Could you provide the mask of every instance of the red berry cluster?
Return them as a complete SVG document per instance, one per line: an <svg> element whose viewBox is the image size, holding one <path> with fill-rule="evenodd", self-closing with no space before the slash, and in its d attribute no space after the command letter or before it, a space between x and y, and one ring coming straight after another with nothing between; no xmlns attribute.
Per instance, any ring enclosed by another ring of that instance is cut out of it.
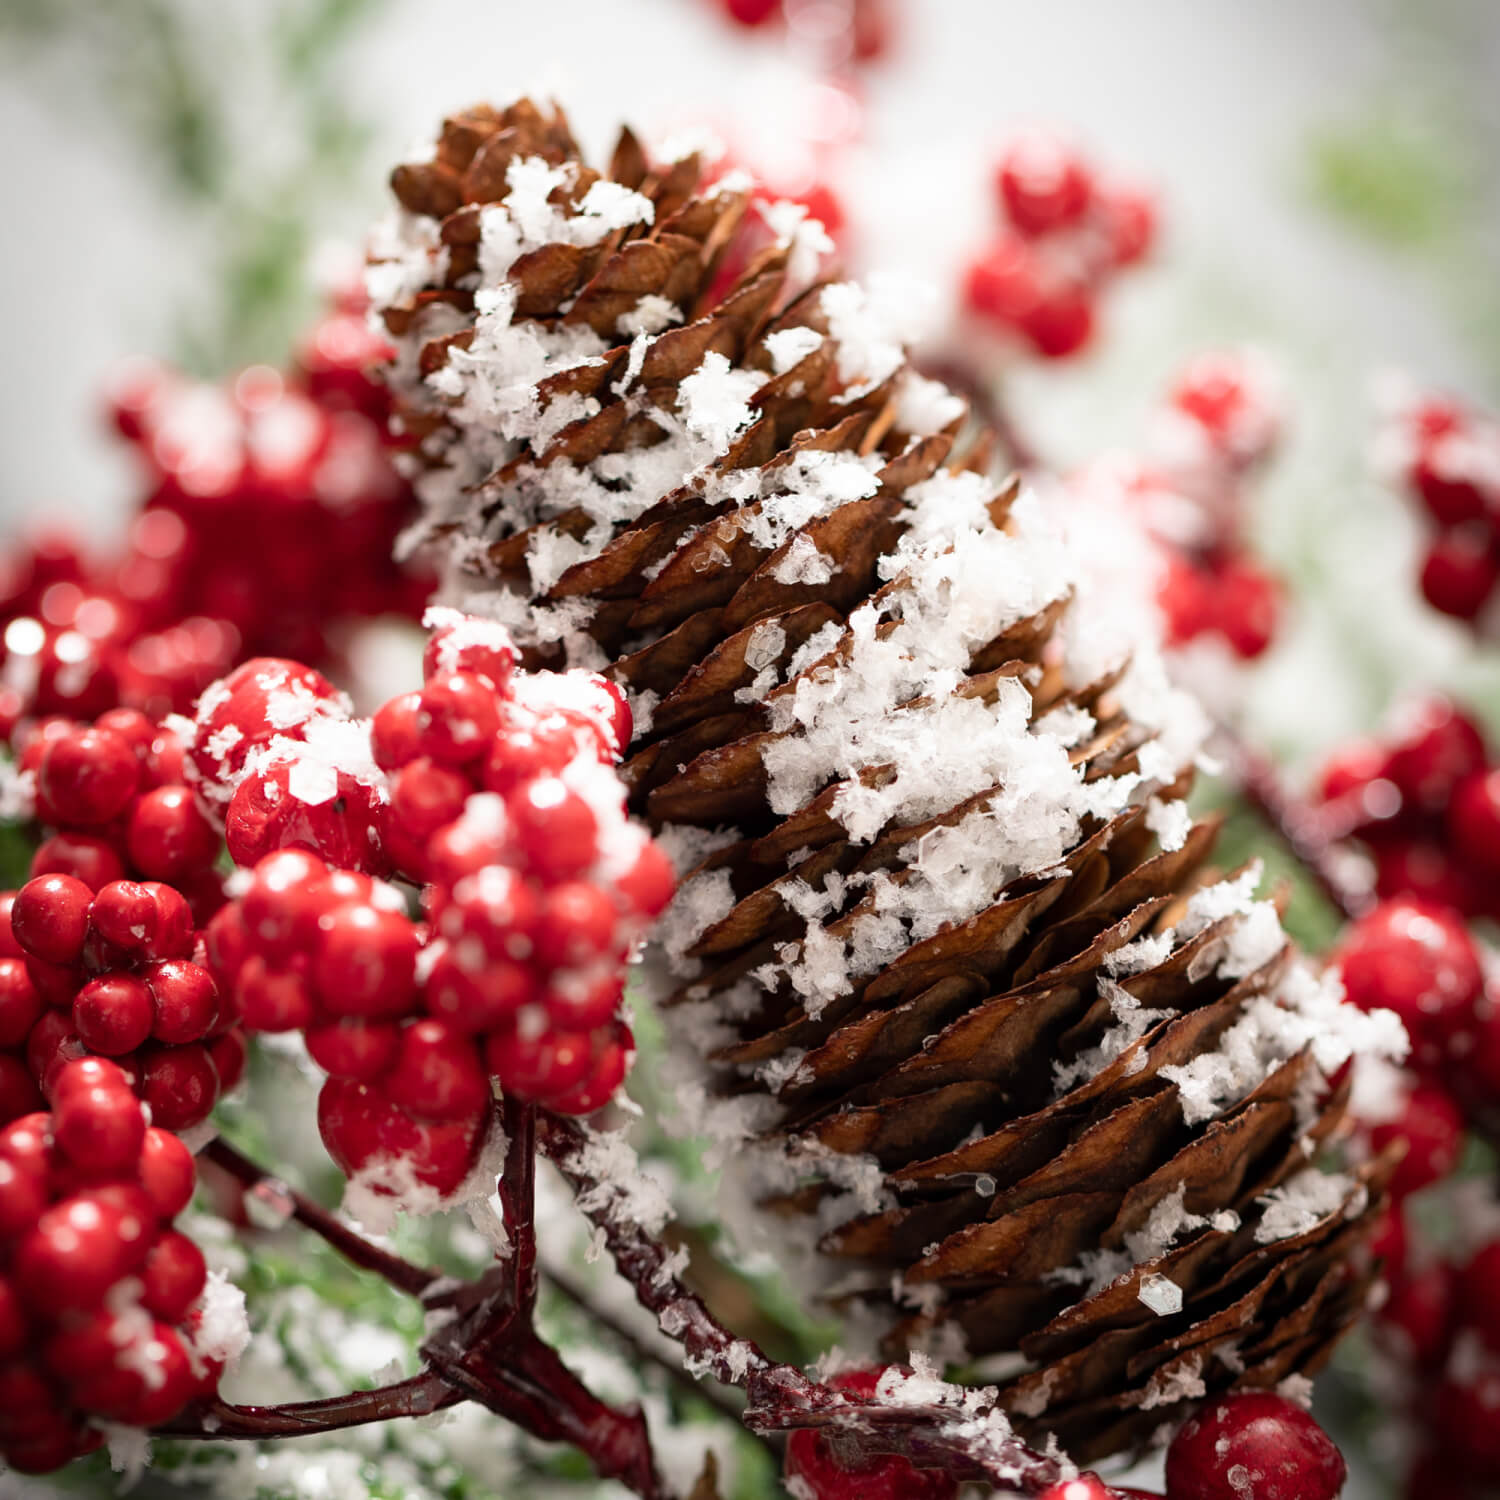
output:
<svg viewBox="0 0 1500 1500"><path fill-rule="evenodd" d="M1385 733L1344 746L1326 761L1315 790L1332 832L1360 840L1374 859L1377 891L1383 898L1408 894L1455 909L1467 916L1500 917L1500 764L1494 763L1478 722L1442 697L1430 697L1404 705Z"/></svg>
<svg viewBox="0 0 1500 1500"><path fill-rule="evenodd" d="M1154 196L1138 187L1102 178L1063 138L1044 130L1029 130L1004 150L994 170L994 191L1003 227L990 245L970 263L963 282L966 307L1008 336L1017 337L1042 357L1057 358L1077 353L1090 341L1095 325L1095 299L1119 271L1144 259L1156 234Z"/></svg>
<svg viewBox="0 0 1500 1500"><path fill-rule="evenodd" d="M125 877L170 882L186 896L200 924L222 901L222 883L213 869L221 846L218 832L197 804L184 779L183 744L173 727L155 724L137 709L109 709L90 724L54 717L29 726L19 741L18 771L29 780L35 819L50 831L34 852L29 873L71 875L95 891Z"/></svg>
<svg viewBox="0 0 1500 1500"><path fill-rule="evenodd" d="M158 881L111 880L95 891L75 876L49 873L30 880L19 892L6 895L0 947L0 1118L9 1120L38 1108L53 1095L58 1071L86 1053L109 1057L150 1109L153 1123L175 1131L204 1120L222 1091L234 1086L244 1069L244 1043L204 964L188 903L175 887Z"/></svg>
<svg viewBox="0 0 1500 1500"><path fill-rule="evenodd" d="M327 679L295 663L264 659L247 663L202 697L189 756L206 796L224 798L230 852L254 871L244 892L213 919L208 937L212 963L250 1030L302 1030L312 1058L330 1074L319 1110L329 1152L352 1174L396 1159L424 1185L448 1193L463 1178L483 1135L493 1078L506 1093L583 1115L605 1104L624 1078L633 1044L620 1012L623 965L647 926L670 900L675 880L667 857L624 813L623 792L613 766L631 736L630 710L618 688L590 673L518 673L514 646L501 626L435 610L421 689L393 698L368 722L353 720ZM425 924L410 921L399 893L374 875L397 875L424 888Z"/></svg>
<svg viewBox="0 0 1500 1500"><path fill-rule="evenodd" d="M193 1157L177 1136L153 1124L116 1064L94 1057L69 1062L54 1079L52 1111L29 1113L0 1129L0 1458L21 1472L48 1472L103 1443L95 1419L145 1428L170 1420L192 1399L215 1389L222 1366L195 1337L207 1272L202 1253L170 1223L192 1198L195 1177Z"/></svg>
<svg viewBox="0 0 1500 1500"><path fill-rule="evenodd" d="M397 1162L415 1183L446 1196L460 1184L475 1159L488 1120L490 1090L477 1042L459 1027L423 1017L417 959L427 934L407 916L404 899L395 888L359 873L335 869L304 849L286 848L259 861L243 894L214 917L207 934L209 962L251 1032L303 1031L311 1058L329 1074L318 1105L321 1132L332 1157L352 1176Z"/></svg>
<svg viewBox="0 0 1500 1500"><path fill-rule="evenodd" d="M153 715L187 711L199 692L246 653L271 650L321 661L330 651L327 626L342 618L418 613L432 582L423 571L392 562L393 543L415 509L409 488L394 469L383 432L389 396L367 372L389 352L368 330L356 301L347 298L307 337L296 369L286 377L264 366L246 370L227 389L198 385L146 361L122 369L109 394L114 423L144 461L148 487L120 556L94 563L63 535L44 535L0 555L0 739L25 717L60 714L87 720L120 703Z"/></svg>
<svg viewBox="0 0 1500 1500"><path fill-rule="evenodd" d="M1394 477L1416 503L1434 532L1427 544L1420 575L1422 594L1436 610L1472 623L1487 612L1500 577L1500 421L1444 396L1425 394L1403 402L1391 417L1381 445Z"/></svg>

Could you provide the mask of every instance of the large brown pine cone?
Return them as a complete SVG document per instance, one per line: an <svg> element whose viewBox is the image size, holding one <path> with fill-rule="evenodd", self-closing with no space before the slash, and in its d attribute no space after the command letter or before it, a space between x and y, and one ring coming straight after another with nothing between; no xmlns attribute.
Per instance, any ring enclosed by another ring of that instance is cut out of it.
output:
<svg viewBox="0 0 1500 1500"><path fill-rule="evenodd" d="M603 177L582 164L564 119L525 102L448 120L433 159L394 173L401 211L376 240L371 290L402 355L392 377L415 451L429 535L448 537L450 602L506 620L534 654L608 669L634 695L638 730L625 770L635 800L693 867L658 943L668 1031L697 1068L698 1121L728 1144L732 1179L789 1261L800 1242L851 1325L875 1318L888 1354L926 1344L956 1363L996 1354L1003 1402L1029 1437L1053 1433L1081 1461L1147 1442L1206 1393L1314 1373L1362 1307L1374 1269L1356 1254L1384 1199L1385 1163L1325 1172L1322 1156L1341 1136L1349 1082L1330 1081L1354 1047L1389 1041L1387 1026L1354 1013L1288 949L1273 906L1205 868L1215 831L1185 813L1202 715L1166 683L1150 632L1078 558L1112 551L1119 523L1094 516L1065 537L1034 494L988 479L989 440L965 435L964 403L907 366L904 293L815 278L819 235L781 209L759 214L733 179L702 187L696 156L655 164L627 131Z"/></svg>

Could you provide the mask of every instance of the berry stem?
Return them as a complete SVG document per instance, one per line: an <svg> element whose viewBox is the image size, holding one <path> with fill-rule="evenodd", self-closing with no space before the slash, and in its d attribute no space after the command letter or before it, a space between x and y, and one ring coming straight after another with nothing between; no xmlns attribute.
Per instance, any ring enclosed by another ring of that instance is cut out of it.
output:
<svg viewBox="0 0 1500 1500"><path fill-rule="evenodd" d="M466 1398L436 1371L431 1370L389 1385L306 1402L270 1406L234 1405L215 1398L195 1403L170 1422L153 1429L159 1435L185 1439L222 1440L255 1440L313 1435L396 1418L425 1416L455 1404Z"/></svg>
<svg viewBox="0 0 1500 1500"><path fill-rule="evenodd" d="M1374 905L1372 893L1353 886L1345 876L1336 855L1341 828L1315 808L1286 790L1273 763L1263 754L1251 748L1232 731L1220 727L1219 742L1248 803L1279 838L1337 910L1349 920L1356 920Z"/></svg>
<svg viewBox="0 0 1500 1500"><path fill-rule="evenodd" d="M321 1237L355 1266L378 1274L392 1286L418 1297L438 1279L438 1272L416 1265L372 1242L337 1217L247 1157L219 1136L206 1146L201 1153L250 1189L263 1188L290 1211L290 1216Z"/></svg>
<svg viewBox="0 0 1500 1500"><path fill-rule="evenodd" d="M718 1412L738 1424L743 1420L743 1406L716 1385L700 1383L654 1348L614 1314L600 1307L584 1289L556 1270L548 1269L545 1274L548 1285L586 1315L591 1325L603 1329L629 1350L638 1362L653 1364L677 1384L684 1393L715 1408Z"/></svg>
<svg viewBox="0 0 1500 1500"><path fill-rule="evenodd" d="M506 1229L511 1242L511 1260L515 1305L529 1317L537 1296L536 1246L534 1215L537 1110L534 1103L507 1095L503 1102L503 1117L507 1140L506 1160L498 1188Z"/></svg>

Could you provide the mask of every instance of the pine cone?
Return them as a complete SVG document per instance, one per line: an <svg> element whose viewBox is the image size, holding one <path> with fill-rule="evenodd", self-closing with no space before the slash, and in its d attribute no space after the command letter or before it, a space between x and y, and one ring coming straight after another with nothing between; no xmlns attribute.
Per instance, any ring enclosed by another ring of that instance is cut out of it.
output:
<svg viewBox="0 0 1500 1500"><path fill-rule="evenodd" d="M633 694L637 735L624 769L635 801L694 867L660 937L668 1030L697 1062L710 1128L734 1145L732 1166L788 1255L800 1235L849 1319L875 1314L891 1355L923 1343L956 1360L1015 1351L1000 1393L1024 1435L1054 1434L1080 1462L1144 1443L1205 1394L1315 1372L1361 1308L1375 1270L1355 1254L1382 1207L1388 1161L1325 1174L1312 1160L1341 1136L1349 1081L1331 1082L1351 1048L1390 1042L1388 1024L1345 1007L1288 948L1273 906L1252 900L1256 872L1218 881L1206 869L1215 827L1191 822L1183 805L1204 726L1196 706L1166 685L1153 640L1075 556L1130 548L1117 522L1064 539L1034 494L989 480L990 437L965 438L965 404L907 365L905 295L812 278L821 235L780 208L761 213L733 178L703 187L697 156L654 164L627 130L603 178L582 164L565 120L526 102L449 119L432 162L398 168L392 183L404 209L376 241L371 292L402 352L392 378L415 449L429 536L447 537L451 601L506 621L535 655L608 670Z"/></svg>

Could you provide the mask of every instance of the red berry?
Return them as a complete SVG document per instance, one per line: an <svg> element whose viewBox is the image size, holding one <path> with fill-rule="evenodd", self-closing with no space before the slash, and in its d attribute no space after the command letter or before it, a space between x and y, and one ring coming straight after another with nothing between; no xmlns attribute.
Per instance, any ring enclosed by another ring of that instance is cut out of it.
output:
<svg viewBox="0 0 1500 1500"><path fill-rule="evenodd" d="M66 826L96 826L110 822L124 810L136 792L141 765L128 742L106 729L85 727L47 742L37 772L38 797L51 820Z"/></svg>
<svg viewBox="0 0 1500 1500"><path fill-rule="evenodd" d="M49 1011L39 1019L28 1038L26 1062L33 1076L40 1084L44 1092L51 1094L56 1072L68 1062L83 1056L86 1048L73 1030L70 1014L60 1011Z"/></svg>
<svg viewBox="0 0 1500 1500"><path fill-rule="evenodd" d="M1491 1352L1500 1352L1500 1275L1500 1240L1482 1246L1458 1275L1455 1302L1455 1307L1464 1325L1477 1331Z"/></svg>
<svg viewBox="0 0 1500 1500"><path fill-rule="evenodd" d="M1040 298L1039 272L1033 249L1017 237L1007 237L997 242L979 258L970 264L965 277L965 302L973 311L1003 326L1015 327L1032 312Z"/></svg>
<svg viewBox="0 0 1500 1500"><path fill-rule="evenodd" d="M529 783L512 796L507 805L513 818L516 840L529 863L544 879L559 880L581 873L597 860L598 819L586 800L557 777L547 777Z"/></svg>
<svg viewBox="0 0 1500 1500"><path fill-rule="evenodd" d="M552 887L544 897L536 938L537 957L542 963L555 967L581 967L610 954L616 945L619 914L614 902L598 886L582 881L567 881Z"/></svg>
<svg viewBox="0 0 1500 1500"><path fill-rule="evenodd" d="M633 1041L627 1027L617 1025L618 1034L607 1041L597 1052L587 1077L573 1088L551 1096L547 1104L558 1113L581 1116L592 1113L609 1102L625 1079L634 1050Z"/></svg>
<svg viewBox="0 0 1500 1500"><path fill-rule="evenodd" d="M146 1351L154 1368L153 1378L144 1381L142 1390L136 1400L120 1417L129 1425L149 1427L171 1420L197 1392L198 1384L180 1334L163 1322L156 1322Z"/></svg>
<svg viewBox="0 0 1500 1500"><path fill-rule="evenodd" d="M141 1275L143 1284L142 1302L146 1309L167 1323L179 1323L202 1291L206 1281L206 1264L201 1251L188 1237L176 1231L167 1231L159 1237L147 1256Z"/></svg>
<svg viewBox="0 0 1500 1500"><path fill-rule="evenodd" d="M268 855L254 867L253 877L240 905L248 944L267 959L281 960L296 952L310 952L316 940L318 923L330 898L326 886L329 867L315 855L300 849L285 849Z"/></svg>
<svg viewBox="0 0 1500 1500"><path fill-rule="evenodd" d="M497 691L504 693L513 675L517 654L510 636L503 626L483 619L469 617L456 624L441 626L433 631L425 648L423 660L423 677L428 681L452 673L476 674L488 680Z"/></svg>
<svg viewBox="0 0 1500 1500"><path fill-rule="evenodd" d="M494 688L487 678L464 672L453 672L429 680L421 691L416 721L423 753L445 764L457 765L472 761L485 754L499 729L499 708Z"/></svg>
<svg viewBox="0 0 1500 1500"><path fill-rule="evenodd" d="M146 984L134 975L116 972L91 981L79 991L72 1008L73 1027L85 1045L94 1051L109 1056L121 1056L134 1051L150 1036L153 1020L152 1000Z"/></svg>
<svg viewBox="0 0 1500 1500"><path fill-rule="evenodd" d="M146 1131L140 1154L139 1176L141 1185L159 1219L171 1220L191 1202L195 1180L195 1169L192 1154L178 1136L167 1130L154 1126Z"/></svg>
<svg viewBox="0 0 1500 1500"><path fill-rule="evenodd" d="M212 1030L218 1018L219 1004L217 987L211 974L199 965L180 959L166 959L152 964L143 972L154 1010L152 1034L160 1042L177 1044L199 1040Z"/></svg>
<svg viewBox="0 0 1500 1500"><path fill-rule="evenodd" d="M313 1023L316 1012L305 971L300 966L273 970L263 956L256 954L242 965L236 981L234 995L244 1025L252 1032L280 1033L302 1029Z"/></svg>
<svg viewBox="0 0 1500 1500"><path fill-rule="evenodd" d="M781 0L721 0L725 13L730 19L747 28L756 28L778 19L781 7Z"/></svg>
<svg viewBox="0 0 1500 1500"><path fill-rule="evenodd" d="M406 917L367 905L351 904L338 908L322 919L312 969L313 982L326 1009L335 1016L400 1017L411 1009L415 986L415 965L419 942L416 929Z"/></svg>
<svg viewBox="0 0 1500 1500"><path fill-rule="evenodd" d="M57 1145L74 1164L92 1176L123 1171L135 1167L145 1138L146 1122L139 1102L126 1087L98 1087L80 1091L75 1089L59 1099L54 1112L54 1132Z"/></svg>
<svg viewBox="0 0 1500 1500"><path fill-rule="evenodd" d="M6 1277L0 1277L0 1361L7 1361L13 1358L25 1348L28 1335L27 1319L21 1302L12 1283Z"/></svg>
<svg viewBox="0 0 1500 1500"><path fill-rule="evenodd" d="M1395 784L1407 805L1436 813L1445 809L1459 781L1485 766L1486 750L1482 733L1476 723L1444 698L1428 698L1408 708L1398 741L1391 750L1384 774Z"/></svg>
<svg viewBox="0 0 1500 1500"><path fill-rule="evenodd" d="M150 1247L153 1228L134 1208L106 1195L111 1189L79 1193L47 1209L17 1247L13 1269L18 1288L39 1307L63 1309L96 1307L116 1281L140 1268Z"/></svg>
<svg viewBox="0 0 1500 1500"><path fill-rule="evenodd" d="M483 1033L506 1025L522 1008L538 998L536 973L527 965L504 958L484 958L471 969L464 965L451 948L437 959L428 978L423 994L428 1011L464 1033Z"/></svg>
<svg viewBox="0 0 1500 1500"><path fill-rule="evenodd" d="M299 662L275 658L254 658L242 664L204 693L189 754L204 782L218 788L242 771L249 752L280 734L299 739L301 726L309 718L342 708L342 698L324 676Z"/></svg>
<svg viewBox="0 0 1500 1500"><path fill-rule="evenodd" d="M412 691L390 700L377 711L372 721L371 738L372 755L378 765L387 772L394 771L422 754L421 735L418 720L421 696L419 691Z"/></svg>
<svg viewBox="0 0 1500 1500"><path fill-rule="evenodd" d="M1167 549L1163 559L1163 567L1157 589L1157 601L1165 620L1168 645L1183 645L1212 628L1216 617L1216 599L1205 572L1174 549Z"/></svg>
<svg viewBox="0 0 1500 1500"><path fill-rule="evenodd" d="M1371 833L1377 872L1376 891L1383 900L1407 895L1418 902L1468 913L1477 911L1480 895L1472 871L1455 859L1449 846L1426 839L1408 839L1381 835L1376 841Z"/></svg>
<svg viewBox="0 0 1500 1500"><path fill-rule="evenodd" d="M44 1007L43 1001L29 975L24 961L14 957L0 958L0 1048L15 1048L23 1045Z"/></svg>
<svg viewBox="0 0 1500 1500"><path fill-rule="evenodd" d="M153 1123L169 1130L183 1130L205 1119L215 1103L219 1089L219 1081L208 1051L200 1043L158 1050L145 1059L142 1066L141 1096L150 1109Z"/></svg>
<svg viewBox="0 0 1500 1500"><path fill-rule="evenodd" d="M958 1494L959 1482L942 1471L919 1469L901 1455L874 1455L856 1463L844 1460L824 1430L804 1428L792 1431L786 1446L785 1473L798 1492L810 1494L816 1500L916 1500L950 1500ZM872 1397L883 1372L879 1370L849 1371L830 1382L836 1387L858 1397Z"/></svg>
<svg viewBox="0 0 1500 1500"><path fill-rule="evenodd" d="M192 914L183 896L173 887L157 881L125 881L115 881L101 889L92 901L89 917L92 930L108 943L125 952L147 958L187 957L192 952L194 940Z"/></svg>
<svg viewBox="0 0 1500 1500"><path fill-rule="evenodd" d="M1156 197L1148 190L1127 185L1114 184L1097 187L1095 194L1096 205L1105 225L1113 264L1121 267L1136 264L1148 254L1156 237Z"/></svg>
<svg viewBox="0 0 1500 1500"><path fill-rule="evenodd" d="M1279 604L1279 592L1276 582L1259 568L1241 558L1232 558L1218 569L1214 584L1218 627L1236 653L1243 659L1254 659L1267 649L1275 635Z"/></svg>
<svg viewBox="0 0 1500 1500"><path fill-rule="evenodd" d="M1410 478L1428 512L1441 527L1453 527L1483 519L1486 509L1486 499L1482 490L1470 479L1459 474L1450 474L1438 454L1440 439L1435 443L1431 441L1424 444L1412 467Z"/></svg>
<svg viewBox="0 0 1500 1500"><path fill-rule="evenodd" d="M131 861L142 874L155 880L172 881L212 865L218 853L219 837L185 786L159 786L136 800L129 817L127 839Z"/></svg>
<svg viewBox="0 0 1500 1500"><path fill-rule="evenodd" d="M1036 301L1022 316L1018 326L1037 352L1048 358L1064 358L1077 352L1089 342L1094 328L1093 296L1085 285L1068 281L1054 281L1042 286Z"/></svg>
<svg viewBox="0 0 1500 1500"><path fill-rule="evenodd" d="M1059 1481L1041 1492L1039 1500L1113 1500L1120 1492L1110 1490L1094 1473L1084 1473L1073 1479Z"/></svg>
<svg viewBox="0 0 1500 1500"><path fill-rule="evenodd" d="M0 1053L0 1124L4 1124L29 1114L43 1106L44 1100L29 1066L10 1054Z"/></svg>
<svg viewBox="0 0 1500 1500"><path fill-rule="evenodd" d="M1500 1407L1500 1372L1489 1366L1463 1379L1451 1374L1436 1387L1431 1405L1434 1435L1444 1447L1448 1462L1445 1471L1451 1485L1453 1470L1470 1470L1474 1476L1493 1481L1500 1478L1500 1423L1496 1423L1495 1414Z"/></svg>
<svg viewBox="0 0 1500 1500"><path fill-rule="evenodd" d="M127 869L118 852L106 839L65 830L50 837L39 846L33 856L29 873L33 878L46 874L64 874L74 877L96 892L106 884L124 877Z"/></svg>
<svg viewBox="0 0 1500 1500"><path fill-rule="evenodd" d="M1421 570L1421 590L1426 600L1436 610L1463 620L1473 620L1484 607L1500 577L1500 561L1493 555L1488 530L1477 527L1467 527L1442 535L1431 544Z"/></svg>
<svg viewBox="0 0 1500 1500"><path fill-rule="evenodd" d="M1474 770L1456 784L1447 811L1447 831L1454 846L1470 863L1492 877L1500 876L1500 770Z"/></svg>
<svg viewBox="0 0 1500 1500"><path fill-rule="evenodd" d="M1002 206L1015 227L1024 235L1041 235L1078 221L1088 206L1092 189L1089 173L1077 154L1061 139L1050 133L1033 129L1012 142L1004 153L997 171L996 187Z"/></svg>
<svg viewBox="0 0 1500 1500"><path fill-rule="evenodd" d="M437 1019L425 1019L408 1026L402 1033L399 1053L385 1086L390 1099L416 1119L440 1121L471 1117L486 1105L491 1092L475 1043L457 1028Z"/></svg>
<svg viewBox="0 0 1500 1500"><path fill-rule="evenodd" d="M313 851L337 867L365 871L379 871L386 867L380 844L379 825L383 816L370 789L342 770L334 773L329 796L320 779L315 793L321 800L305 801L295 765L284 760L243 781L231 799L225 817L225 838L231 858L240 866L252 866L277 849L299 848Z"/></svg>
<svg viewBox="0 0 1500 1500"><path fill-rule="evenodd" d="M1242 1500L1251 1493L1259 1500L1335 1500L1344 1482L1347 1469L1339 1450L1308 1414L1275 1393L1254 1391L1211 1399L1178 1433L1167 1450L1166 1471L1168 1500Z"/></svg>
<svg viewBox="0 0 1500 1500"><path fill-rule="evenodd" d="M1336 801L1356 793L1363 793L1372 783L1385 777L1388 753L1384 746L1374 740L1354 740L1343 746L1325 761L1317 783L1317 794L1320 800L1327 802Z"/></svg>
<svg viewBox="0 0 1500 1500"><path fill-rule="evenodd" d="M440 828L459 817L473 788L469 780L455 769L424 756L408 763L393 776L391 790L391 814L410 838L423 842Z"/></svg>
<svg viewBox="0 0 1500 1500"><path fill-rule="evenodd" d="M676 875L670 859L655 841L645 840L633 864L615 882L615 889L628 908L638 917L647 920L656 918L670 903L676 887Z"/></svg>
<svg viewBox="0 0 1500 1500"><path fill-rule="evenodd" d="M248 1047L244 1031L237 1026L210 1040L208 1045L209 1055L219 1080L219 1090L222 1097L237 1087L244 1074L248 1059Z"/></svg>
<svg viewBox="0 0 1500 1500"><path fill-rule="evenodd" d="M329 1153L346 1174L372 1176L377 1187L384 1173L397 1183L407 1174L441 1194L450 1194L460 1185L473 1163L481 1140L485 1114L461 1121L421 1125L366 1086L346 1080L330 1079L322 1086L318 1107L319 1128Z"/></svg>
<svg viewBox="0 0 1500 1500"><path fill-rule="evenodd" d="M1445 1091L1430 1086L1418 1085L1410 1091L1399 1117L1373 1125L1370 1132L1372 1147L1381 1152L1394 1141L1405 1142L1406 1152L1396 1169L1390 1185L1391 1196L1398 1200L1437 1181L1451 1172L1457 1163L1463 1143L1464 1119L1459 1107Z"/></svg>
<svg viewBox="0 0 1500 1500"><path fill-rule="evenodd" d="M1427 1067L1441 1060L1453 1035L1470 1024L1484 983L1477 952L1461 919L1449 910L1405 898L1383 902L1352 926L1345 938L1339 962L1348 999L1363 1010L1394 1009L1412 1037L1414 1060Z"/></svg>
<svg viewBox="0 0 1500 1500"><path fill-rule="evenodd" d="M565 973L553 976L543 1002L554 1023L562 1030L593 1032L614 1018L623 999L624 982L617 968L607 967L597 975Z"/></svg>
<svg viewBox="0 0 1500 1500"><path fill-rule="evenodd" d="M592 1039L587 1033L546 1030L534 1035L524 1034L519 1027L509 1032L492 1033L486 1040L485 1057L489 1072L499 1080L502 1091L527 1099L549 1100L577 1087L588 1077L592 1063Z"/></svg>
<svg viewBox="0 0 1500 1500"><path fill-rule="evenodd" d="M453 942L474 938L491 957L524 961L533 955L542 910L533 887L517 872L501 865L488 865L456 882L439 920L440 931Z"/></svg>
<svg viewBox="0 0 1500 1500"><path fill-rule="evenodd" d="M402 1034L395 1022L346 1019L307 1029L305 1039L309 1054L316 1063L334 1077L370 1083L388 1072L400 1051Z"/></svg>
<svg viewBox="0 0 1500 1500"><path fill-rule="evenodd" d="M71 965L79 958L88 927L89 909L95 896L82 882L65 875L46 875L30 881L17 893L11 911L11 926L16 940L27 952L51 964Z"/></svg>

